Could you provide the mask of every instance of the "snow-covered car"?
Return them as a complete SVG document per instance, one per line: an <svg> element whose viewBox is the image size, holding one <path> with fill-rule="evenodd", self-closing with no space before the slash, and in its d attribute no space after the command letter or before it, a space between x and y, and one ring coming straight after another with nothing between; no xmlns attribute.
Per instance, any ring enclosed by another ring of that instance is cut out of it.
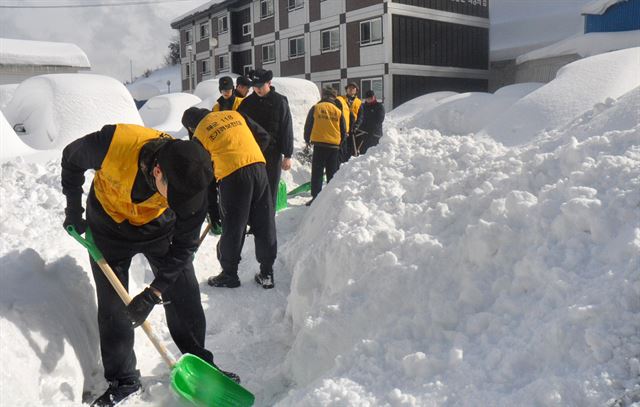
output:
<svg viewBox="0 0 640 407"><path fill-rule="evenodd" d="M132 97L123 84L112 78L106 76L89 74L53 74L33 77L26 80L16 89L12 99L6 107L4 113L8 121L23 142L33 148L43 150L59 148L84 135L98 130L106 124L115 123L143 124Z"/></svg>

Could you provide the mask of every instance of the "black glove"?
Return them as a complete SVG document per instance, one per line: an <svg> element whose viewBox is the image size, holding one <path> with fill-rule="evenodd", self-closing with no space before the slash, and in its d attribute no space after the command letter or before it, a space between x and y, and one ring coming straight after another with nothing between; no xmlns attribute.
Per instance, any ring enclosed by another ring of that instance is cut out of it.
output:
<svg viewBox="0 0 640 407"><path fill-rule="evenodd" d="M153 291L150 287L146 287L141 293L134 297L126 307L125 311L127 315L132 322L134 328L143 324L155 305L163 303L162 301Z"/></svg>
<svg viewBox="0 0 640 407"><path fill-rule="evenodd" d="M66 215L65 219L63 223L63 227L64 227L66 231L68 226L74 226L78 234L82 235L86 231L87 225L87 221L82 217L83 210L82 208L78 209L74 209L67 207L65 210L65 215Z"/></svg>

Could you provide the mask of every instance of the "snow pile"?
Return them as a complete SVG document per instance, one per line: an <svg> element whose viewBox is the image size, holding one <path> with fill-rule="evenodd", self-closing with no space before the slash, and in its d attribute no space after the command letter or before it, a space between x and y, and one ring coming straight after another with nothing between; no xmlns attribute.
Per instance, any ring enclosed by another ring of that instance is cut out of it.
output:
<svg viewBox="0 0 640 407"><path fill-rule="evenodd" d="M640 46L640 30L630 31L603 33L597 32L578 35L540 49L535 50L520 56L516 60L517 65L528 61L565 55L577 54L583 58L607 52Z"/></svg>
<svg viewBox="0 0 640 407"><path fill-rule="evenodd" d="M172 92L180 92L182 83L181 76L181 64L168 66L152 71L148 77L143 76L135 79L131 84L127 84L126 87L136 101L148 100L155 96Z"/></svg>
<svg viewBox="0 0 640 407"><path fill-rule="evenodd" d="M607 102L570 126L517 149L508 149L492 140L450 136L423 130L403 132L390 128L378 148L344 166L315 202L282 254L294 273L287 311L294 323L295 341L285 364L297 386L278 406L390 405L399 406L475 405L508 406L599 406L635 384L640 373L640 273L640 149L640 125L637 120L620 119L640 108L640 87L615 102Z"/></svg>
<svg viewBox="0 0 640 407"><path fill-rule="evenodd" d="M0 64L5 65L44 65L69 66L83 68L90 68L91 66L86 54L76 44L59 42L53 42L22 40L4 38L0 38Z"/></svg>
<svg viewBox="0 0 640 407"><path fill-rule="evenodd" d="M500 89L493 94L476 92L459 94L452 92L436 92L418 97L402 105L390 112L386 119L387 126L410 128L435 129L447 134L463 134L475 133L494 121L501 121L503 113L518 100L543 85L538 83L523 83L507 86Z"/></svg>
<svg viewBox="0 0 640 407"><path fill-rule="evenodd" d="M16 90L12 99L3 112L11 125L22 124L26 134L18 134L27 145L36 149L48 149L61 148L70 142L84 135L98 130L108 123L120 123L143 124L131 96L123 85L116 80L105 76L85 74L54 74L34 77L24 80Z"/></svg>
<svg viewBox="0 0 640 407"><path fill-rule="evenodd" d="M601 15L605 13L608 8L614 5L623 1L629 1L627 0L594 0L585 5L582 9L582 14L597 15Z"/></svg>
<svg viewBox="0 0 640 407"><path fill-rule="evenodd" d="M638 61L640 61L640 47L602 54L576 61L561 68L554 80L519 100L503 114L504 120L495 121L483 129L483 133L507 145L518 145L526 142L544 130L555 129L567 124L576 117L591 109L596 103L600 103L609 98L617 98L632 89L640 85L640 76L637 72Z"/></svg>
<svg viewBox="0 0 640 407"><path fill-rule="evenodd" d="M170 94L156 96L148 100L139 111L145 126L164 131L176 136L188 136L181 122L182 116L185 110L201 101L197 96L185 93L174 93Z"/></svg>
<svg viewBox="0 0 640 407"><path fill-rule="evenodd" d="M226 76L232 77L235 85L235 78L240 75L234 74L221 74L212 79L202 81L197 84L193 94L204 100L209 98L213 98L214 102L220 96L219 87L219 78Z"/></svg>
<svg viewBox="0 0 640 407"><path fill-rule="evenodd" d="M25 144L17 135L2 113L0 113L0 163L12 158L34 153L35 151Z"/></svg>

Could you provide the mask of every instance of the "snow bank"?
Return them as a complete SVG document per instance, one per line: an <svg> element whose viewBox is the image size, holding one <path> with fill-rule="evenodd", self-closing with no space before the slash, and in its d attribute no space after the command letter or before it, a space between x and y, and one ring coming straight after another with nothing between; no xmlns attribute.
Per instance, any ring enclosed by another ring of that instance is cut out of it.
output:
<svg viewBox="0 0 640 407"><path fill-rule="evenodd" d="M30 147L38 149L49 149L60 148L81 136L98 130L107 123L122 123L143 124L131 96L124 86L116 80L105 76L84 74L54 74L29 78L20 84L11 101L4 110L7 119L12 126L19 123L24 125L25 134L20 134L20 138Z"/></svg>
<svg viewBox="0 0 640 407"><path fill-rule="evenodd" d="M353 160L340 171L311 207L292 240L281 253L294 272L287 311L293 320L295 341L285 364L297 386L277 406L340 406L353 405L388 406L599 406L634 385L640 372L640 273L640 218L637 211L640 200L640 123L624 116L640 109L638 88L618 100L599 107L573 125L519 148L508 149L492 140L450 136L423 130L404 132L391 128L371 154ZM591 128L580 141L572 136ZM581 71L587 83L591 74ZM580 103L579 92L573 102Z"/></svg>
<svg viewBox="0 0 640 407"><path fill-rule="evenodd" d="M162 95L154 97L146 102L139 111L145 126L164 131L176 136L188 136L181 122L182 116L185 110L201 101L197 96L185 93L171 93L173 94Z"/></svg>
<svg viewBox="0 0 640 407"><path fill-rule="evenodd" d="M59 42L54 42L36 41L0 38L0 63L4 65L46 65L69 66L84 68L90 68L91 66L86 54L76 44Z"/></svg>
<svg viewBox="0 0 640 407"><path fill-rule="evenodd" d="M637 66L640 59L640 48L633 48L589 57L567 65L560 70L554 80L519 100L503 114L504 120L495 121L482 130L482 134L486 134L507 145L513 146L525 143L545 129L555 129L567 124L577 117L608 98L617 98L634 88L640 85L640 77L637 73Z"/></svg>
<svg viewBox="0 0 640 407"><path fill-rule="evenodd" d="M398 126L402 126L406 124L406 122L412 120L419 115L427 112L439 105L439 102L444 99L457 94L457 92L445 91L438 92L433 92L417 97L406 102L395 108L385 116L385 120L386 124L393 123Z"/></svg>
<svg viewBox="0 0 640 407"><path fill-rule="evenodd" d="M516 59L516 63L519 64L532 60L554 57L565 55L577 54L583 58L607 52L640 46L640 29L633 31L629 31L605 33L590 33L578 35L540 49L535 50L520 56Z"/></svg>
<svg viewBox="0 0 640 407"><path fill-rule="evenodd" d="M180 92L182 83L181 74L181 65L168 66L152 71L148 77L143 76L135 79L132 84L127 84L126 87L136 101L148 100L155 96L172 92ZM170 85L166 85L169 80Z"/></svg>
<svg viewBox="0 0 640 407"><path fill-rule="evenodd" d="M16 134L2 113L0 113L0 162L3 162L9 159L34 153L35 151L24 143Z"/></svg>
<svg viewBox="0 0 640 407"><path fill-rule="evenodd" d="M582 9L582 14L597 15L601 15L605 13L607 9L615 4L619 3L623 1L628 1L626 0L594 0L586 4Z"/></svg>
<svg viewBox="0 0 640 407"><path fill-rule="evenodd" d="M212 97L214 101L220 96L219 87L219 78L221 77L228 76L232 78L235 86L235 80L239 75L231 73L227 73L223 74L218 74L215 78L202 81L197 84L193 94L204 100Z"/></svg>

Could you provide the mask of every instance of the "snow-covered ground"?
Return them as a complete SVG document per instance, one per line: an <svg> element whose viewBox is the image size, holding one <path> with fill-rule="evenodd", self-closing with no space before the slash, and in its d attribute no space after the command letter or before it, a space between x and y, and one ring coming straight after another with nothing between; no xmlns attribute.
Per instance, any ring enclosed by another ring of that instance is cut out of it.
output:
<svg viewBox="0 0 640 407"><path fill-rule="evenodd" d="M382 144L344 165L310 208L303 205L307 197L296 198L277 217L279 249L274 290L264 291L251 280L257 268L251 237L247 239L240 268L241 287L233 290L212 289L205 278L221 271L214 252L217 238L209 235L194 259L208 322L207 343L221 367L239 373L245 386L256 394L257 406L603 406L640 382L640 86L626 76L618 81L604 67L624 76L640 50L634 49L583 59L565 68L565 73L546 85L528 84L504 89L491 96L511 99L525 123L514 131L511 146L477 133L487 123L472 112L454 117L472 134L454 134L421 121L431 108L455 116L443 107L461 101L458 110L482 107L485 96L442 94L425 99L425 111L414 101L389 113ZM60 158L34 164L18 158L2 163L0 227L0 405L23 406L42 405L77 406L105 388L99 363L93 284L86 252L61 230L65 201L60 189ZM124 406L172 406L176 404L168 385L168 370L141 332L135 343L145 391ZM131 265L131 292L136 293L151 281L151 272L145 260L137 256ZM151 322L174 353L161 308L151 313ZM284 177L292 188L310 169L297 162L294 175ZM510 130L514 119L505 113L494 118ZM305 116L293 114L298 138ZM543 126L533 122L561 114L565 116Z"/></svg>

